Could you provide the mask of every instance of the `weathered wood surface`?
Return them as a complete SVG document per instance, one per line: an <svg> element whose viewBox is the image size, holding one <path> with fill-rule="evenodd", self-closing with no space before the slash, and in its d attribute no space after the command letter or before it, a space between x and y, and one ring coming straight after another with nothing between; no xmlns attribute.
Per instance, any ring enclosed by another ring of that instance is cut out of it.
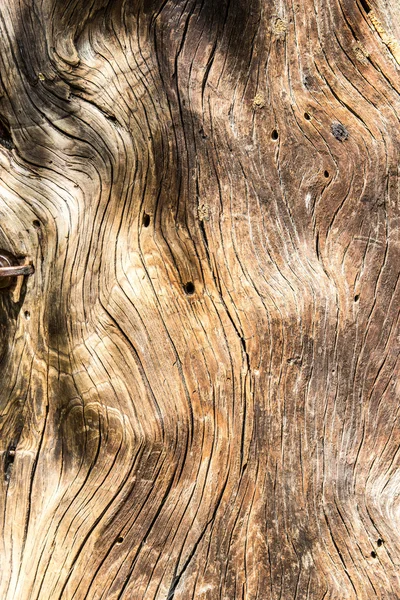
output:
<svg viewBox="0 0 400 600"><path fill-rule="evenodd" d="M0 295L0 438L3 466L0 506L0 600L276 600L399 599L400 591L399 265L400 11L397 0L301 0L221 0L110 0L0 0L0 247L36 269Z"/></svg>

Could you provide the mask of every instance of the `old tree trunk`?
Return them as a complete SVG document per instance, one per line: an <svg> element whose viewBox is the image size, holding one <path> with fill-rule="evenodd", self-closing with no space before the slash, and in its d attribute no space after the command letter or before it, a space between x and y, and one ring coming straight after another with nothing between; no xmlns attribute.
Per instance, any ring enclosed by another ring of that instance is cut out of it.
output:
<svg viewBox="0 0 400 600"><path fill-rule="evenodd" d="M0 417L2 472L0 487L0 600L292 600L400 599L400 545L399 286L400 8L394 0L250 0L0 0L0 247L4 265L33 265L36 272L6 280L2 271L0 301Z"/></svg>

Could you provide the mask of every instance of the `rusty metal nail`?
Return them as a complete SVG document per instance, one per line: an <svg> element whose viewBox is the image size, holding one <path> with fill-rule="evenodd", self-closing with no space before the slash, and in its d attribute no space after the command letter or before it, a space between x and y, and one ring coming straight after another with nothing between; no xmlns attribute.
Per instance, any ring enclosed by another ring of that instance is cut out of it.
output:
<svg viewBox="0 0 400 600"><path fill-rule="evenodd" d="M17 260L9 254L5 252L0 252L0 289L4 289L9 288L12 284L15 277L21 276L30 275L34 273L34 269L33 265L20 265L16 264Z"/></svg>

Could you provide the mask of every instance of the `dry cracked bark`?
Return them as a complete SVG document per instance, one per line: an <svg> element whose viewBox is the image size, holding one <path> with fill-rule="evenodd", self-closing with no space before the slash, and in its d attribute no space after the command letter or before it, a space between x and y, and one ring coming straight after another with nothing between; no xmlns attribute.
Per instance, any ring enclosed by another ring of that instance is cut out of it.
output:
<svg viewBox="0 0 400 600"><path fill-rule="evenodd" d="M0 438L3 466L0 500L0 599L5 600L275 600L400 598L400 561L399 282L400 9L396 0L222 0L25 0L0 0L0 248L36 270L0 292Z"/></svg>

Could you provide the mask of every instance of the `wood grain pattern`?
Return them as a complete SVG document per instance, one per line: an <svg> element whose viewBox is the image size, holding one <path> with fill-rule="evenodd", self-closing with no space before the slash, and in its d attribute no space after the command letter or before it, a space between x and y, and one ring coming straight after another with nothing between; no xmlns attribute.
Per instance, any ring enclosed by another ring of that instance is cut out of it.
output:
<svg viewBox="0 0 400 600"><path fill-rule="evenodd" d="M400 598L399 262L400 8L396 0L246 0L69 0L0 0L0 247L36 269L33 275L18 278L12 289L0 290L0 447L4 467L0 493L0 600L367 600Z"/></svg>

